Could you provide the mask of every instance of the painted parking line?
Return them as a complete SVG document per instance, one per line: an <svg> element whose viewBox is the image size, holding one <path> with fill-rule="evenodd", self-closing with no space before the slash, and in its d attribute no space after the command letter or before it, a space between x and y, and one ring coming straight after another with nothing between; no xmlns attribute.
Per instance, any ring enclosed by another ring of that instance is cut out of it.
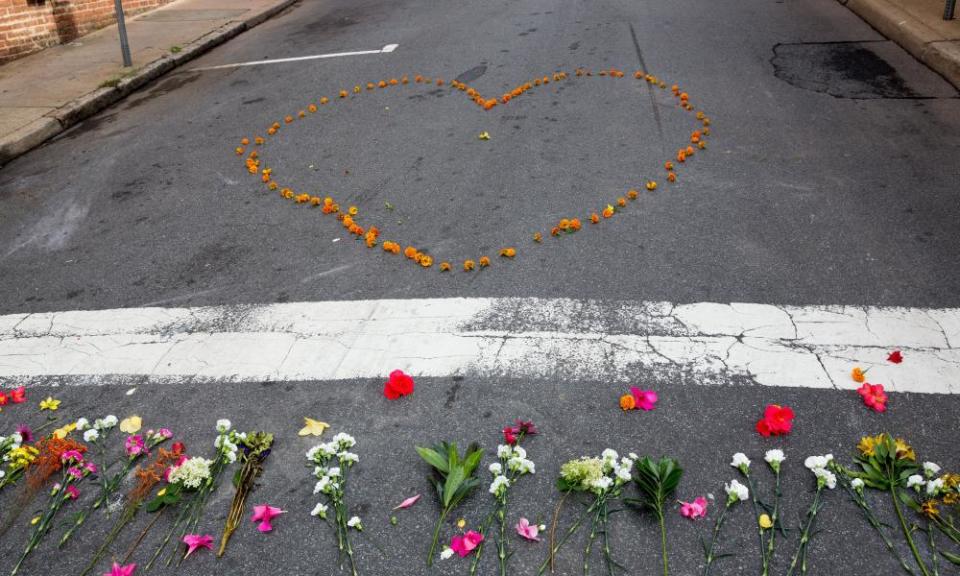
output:
<svg viewBox="0 0 960 576"><path fill-rule="evenodd" d="M149 308L0 315L0 379L26 384L101 384L132 376L148 382L295 380L340 380L380 376L398 367L416 375L438 377L456 375L526 379L549 378L567 381L636 382L673 378L692 384L727 384L852 389L858 385L848 376L853 365L870 368L869 378L897 392L960 394L960 308L939 309L698 303L678 305L665 302L608 301L524 298L451 298L433 299L340 301L180 308ZM887 351L900 348L907 360L897 366L886 361Z"/></svg>
<svg viewBox="0 0 960 576"><path fill-rule="evenodd" d="M278 59L251 61L239 63L226 64L214 66L193 68L190 72L206 71L213 70L274 64L313 60L366 55L385 54L393 52L400 45L396 44L388 44L380 49L322 54Z"/></svg>

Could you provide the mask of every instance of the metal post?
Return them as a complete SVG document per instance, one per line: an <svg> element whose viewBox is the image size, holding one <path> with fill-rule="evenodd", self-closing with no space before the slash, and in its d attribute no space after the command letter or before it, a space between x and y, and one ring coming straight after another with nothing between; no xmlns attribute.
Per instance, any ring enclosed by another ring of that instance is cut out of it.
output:
<svg viewBox="0 0 960 576"><path fill-rule="evenodd" d="M944 20L952 20L954 17L954 12L955 8L956 0L946 0L944 14Z"/></svg>
<svg viewBox="0 0 960 576"><path fill-rule="evenodd" d="M115 10L119 33L122 55L124 67L132 67L132 62L128 40L126 30L122 4L122 0L115 0Z"/></svg>

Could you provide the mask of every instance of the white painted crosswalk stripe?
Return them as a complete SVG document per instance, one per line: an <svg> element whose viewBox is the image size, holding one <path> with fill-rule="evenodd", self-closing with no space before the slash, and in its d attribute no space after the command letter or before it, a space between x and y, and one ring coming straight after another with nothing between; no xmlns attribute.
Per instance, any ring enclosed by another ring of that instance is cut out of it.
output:
<svg viewBox="0 0 960 576"><path fill-rule="evenodd" d="M667 377L695 384L741 384L851 389L857 386L848 375L855 364L870 369L869 378L892 391L947 394L960 393L960 309L938 309L697 303L690 304L523 298L454 298L438 299L342 301L179 308L152 308L0 315L0 378L18 383L39 384L53 380L79 384L98 384L128 375L155 382L289 380L338 380L382 376L397 367L419 376L471 375L521 379L548 378L572 381L638 382ZM898 366L885 362L888 350L902 349L907 360Z"/></svg>

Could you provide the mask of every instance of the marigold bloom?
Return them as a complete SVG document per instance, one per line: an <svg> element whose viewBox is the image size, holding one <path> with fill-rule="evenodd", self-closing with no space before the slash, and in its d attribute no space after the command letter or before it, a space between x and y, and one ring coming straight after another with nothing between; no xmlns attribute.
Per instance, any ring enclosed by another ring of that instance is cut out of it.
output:
<svg viewBox="0 0 960 576"><path fill-rule="evenodd" d="M574 218L570 220L569 226L571 230L576 231L580 230L582 226L581 222L578 218Z"/></svg>
<svg viewBox="0 0 960 576"><path fill-rule="evenodd" d="M342 220L343 226L346 228L350 228L354 223L353 218L348 215L344 215L343 219Z"/></svg>
<svg viewBox="0 0 960 576"><path fill-rule="evenodd" d="M339 93L339 97L341 98L345 98L349 95L348 94L346 90L341 90Z"/></svg>
<svg viewBox="0 0 960 576"><path fill-rule="evenodd" d="M313 113L317 112L318 109L316 105L311 103L312 104L309 104L307 109L308 109L309 112Z"/></svg>
<svg viewBox="0 0 960 576"><path fill-rule="evenodd" d="M682 163L685 162L686 156L686 151L681 149L682 150L678 150L676 158L677 161Z"/></svg>
<svg viewBox="0 0 960 576"><path fill-rule="evenodd" d="M638 197L638 193L635 189L632 189L628 190L627 195L630 200L634 200Z"/></svg>
<svg viewBox="0 0 960 576"><path fill-rule="evenodd" d="M235 150L236 155L243 155L244 151L244 148L240 147L236 147Z"/></svg>
<svg viewBox="0 0 960 576"><path fill-rule="evenodd" d="M415 247L411 246L409 246L404 249L404 254L407 258L412 259L414 259L418 253L418 252Z"/></svg>
<svg viewBox="0 0 960 576"><path fill-rule="evenodd" d="M265 139L263 137L257 136L254 140L255 144L259 145L263 145L265 143Z"/></svg>
<svg viewBox="0 0 960 576"><path fill-rule="evenodd" d="M570 221L567 219L561 219L559 222L558 227L562 230L567 230L570 226Z"/></svg>
<svg viewBox="0 0 960 576"><path fill-rule="evenodd" d="M542 235L540 232L536 232L533 236L533 240L538 243L542 241Z"/></svg>
<svg viewBox="0 0 960 576"><path fill-rule="evenodd" d="M560 232L560 228L556 226L551 229L551 235L554 236L558 236Z"/></svg>
<svg viewBox="0 0 960 576"><path fill-rule="evenodd" d="M670 183L675 182L677 177L676 178L676 174L674 172L670 172L667 178Z"/></svg>
<svg viewBox="0 0 960 576"><path fill-rule="evenodd" d="M433 262L433 260L431 256L427 255L422 255L422 256L419 262L422 267L427 268L432 266Z"/></svg>
<svg viewBox="0 0 960 576"><path fill-rule="evenodd" d="M416 83L420 83L423 81L423 77L420 75L416 75L414 80L415 80Z"/></svg>
<svg viewBox="0 0 960 576"><path fill-rule="evenodd" d="M858 383L863 383L865 380L865 375L866 371L863 370L859 367L854 367L851 372L851 376L854 381Z"/></svg>
<svg viewBox="0 0 960 576"><path fill-rule="evenodd" d="M479 260L479 265L482 267L486 267L490 265L490 258L486 256L482 256Z"/></svg>
<svg viewBox="0 0 960 576"><path fill-rule="evenodd" d="M328 103L329 101L330 100L326 97L321 97L319 101L321 105L324 105Z"/></svg>
<svg viewBox="0 0 960 576"><path fill-rule="evenodd" d="M702 140L699 140L697 144L697 148L701 150L705 149L706 145L706 142Z"/></svg>
<svg viewBox="0 0 960 576"><path fill-rule="evenodd" d="M622 197L617 198L617 202L618 206L623 207L625 207L627 203L626 199Z"/></svg>
<svg viewBox="0 0 960 576"><path fill-rule="evenodd" d="M395 78L391 78L388 82L389 85L396 85L400 82Z"/></svg>
<svg viewBox="0 0 960 576"><path fill-rule="evenodd" d="M511 258L515 257L516 253L516 249L512 247L508 247L500 250L499 255L505 257Z"/></svg>
<svg viewBox="0 0 960 576"><path fill-rule="evenodd" d="M635 400L632 394L625 394L620 397L619 401L619 405L622 410L627 411L631 410L635 408Z"/></svg>
<svg viewBox="0 0 960 576"><path fill-rule="evenodd" d="M355 85L353 89L353 91L355 94L359 94L360 93L362 89L360 85Z"/></svg>
<svg viewBox="0 0 960 576"><path fill-rule="evenodd" d="M439 269L441 272L450 271L451 269L451 265L448 261L444 261L439 264Z"/></svg>
<svg viewBox="0 0 960 576"><path fill-rule="evenodd" d="M249 145L250 142L249 138L248 138L245 137L241 139L241 145L245 146Z"/></svg>
<svg viewBox="0 0 960 576"><path fill-rule="evenodd" d="M605 218L609 218L613 216L615 211L614 207L613 206L608 204L604 209L602 213L603 217Z"/></svg>
<svg viewBox="0 0 960 576"><path fill-rule="evenodd" d="M685 155L687 156L691 156L694 154L694 150L692 146L688 146L685 150Z"/></svg>
<svg viewBox="0 0 960 576"><path fill-rule="evenodd" d="M648 191L652 191L656 190L657 186L657 182L652 180L651 180L646 183L646 188Z"/></svg>
<svg viewBox="0 0 960 576"><path fill-rule="evenodd" d="M356 206L350 206L348 209L348 213L352 216L353 216L357 215L359 210Z"/></svg>
<svg viewBox="0 0 960 576"><path fill-rule="evenodd" d="M300 118L304 118L306 116L306 112L304 110L300 110L298 113L298 117Z"/></svg>
<svg viewBox="0 0 960 576"><path fill-rule="evenodd" d="M407 76L405 74L403 77L402 75L401 82L403 84L408 84L409 81Z"/></svg>
<svg viewBox="0 0 960 576"><path fill-rule="evenodd" d="M278 186L279 185L275 182L271 181L270 183L269 181L268 188L269 190L273 191L277 190Z"/></svg>
<svg viewBox="0 0 960 576"><path fill-rule="evenodd" d="M284 117L284 122L288 124L293 122L294 118L292 117L294 116L288 115Z"/></svg>
<svg viewBox="0 0 960 576"><path fill-rule="evenodd" d="M475 262L472 260L468 259L464 261L463 265L464 271L470 271L474 269L475 267Z"/></svg>

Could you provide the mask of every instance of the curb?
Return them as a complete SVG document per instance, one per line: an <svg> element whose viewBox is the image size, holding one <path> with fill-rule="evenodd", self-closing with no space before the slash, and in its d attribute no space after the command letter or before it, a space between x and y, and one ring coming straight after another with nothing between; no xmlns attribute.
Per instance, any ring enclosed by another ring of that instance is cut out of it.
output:
<svg viewBox="0 0 960 576"><path fill-rule="evenodd" d="M883 35L899 45L921 62L939 74L956 88L960 89L960 40L946 40L939 34L919 20L887 0L837 0Z"/></svg>
<svg viewBox="0 0 960 576"><path fill-rule="evenodd" d="M101 88L77 98L10 134L0 137L0 167L38 146L87 118L108 107L175 68L194 59L240 34L266 21L300 0L283 0L277 4L242 21L226 24L185 45L180 53L165 56L147 64L131 76L123 79L115 87Z"/></svg>

